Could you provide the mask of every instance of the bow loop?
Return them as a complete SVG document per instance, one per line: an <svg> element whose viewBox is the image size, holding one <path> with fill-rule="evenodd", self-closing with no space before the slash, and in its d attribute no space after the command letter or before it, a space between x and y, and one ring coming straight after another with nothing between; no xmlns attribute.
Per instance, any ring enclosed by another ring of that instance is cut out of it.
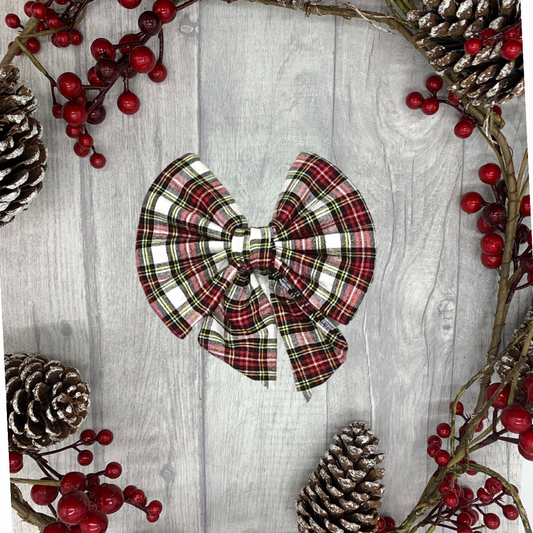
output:
<svg viewBox="0 0 533 533"><path fill-rule="evenodd" d="M206 319L199 335L199 342L207 350L250 378L266 383L276 377L276 325L285 342L292 367L297 389L309 397L311 388L323 383L346 360L347 342L330 319L346 323L353 317L372 279L375 256L372 219L361 195L335 166L314 154L301 153L291 167L271 223L266 227L249 227L229 193L196 155L188 154L175 161L153 183L144 201L137 237L137 263L140 279L150 304L165 323L177 336L184 337L201 317ZM262 288L257 275L268 275L270 299Z"/></svg>

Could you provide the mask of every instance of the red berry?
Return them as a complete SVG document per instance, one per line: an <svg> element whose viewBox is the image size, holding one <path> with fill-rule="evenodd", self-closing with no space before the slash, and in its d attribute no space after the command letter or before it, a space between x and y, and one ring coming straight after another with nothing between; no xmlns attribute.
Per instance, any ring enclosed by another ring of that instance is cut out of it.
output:
<svg viewBox="0 0 533 533"><path fill-rule="evenodd" d="M523 385L525 390L527 391L532 384L533 386L533 374L529 374L524 380Z"/></svg>
<svg viewBox="0 0 533 533"><path fill-rule="evenodd" d="M422 105L424 99L422 94L418 92L412 92L407 95L406 100L406 104L409 109L414 109L412 110L419 109Z"/></svg>
<svg viewBox="0 0 533 533"><path fill-rule="evenodd" d="M492 163L487 163L479 168L478 174L479 178L483 183L488 184L495 184L501 177L501 171L500 167L496 164Z"/></svg>
<svg viewBox="0 0 533 533"><path fill-rule="evenodd" d="M159 515L147 514L146 517L148 521L152 523L157 521L159 519Z"/></svg>
<svg viewBox="0 0 533 533"><path fill-rule="evenodd" d="M58 517L64 524L71 525L77 525L88 516L90 507L90 499L83 491L74 491L62 496L57 505L57 511Z"/></svg>
<svg viewBox="0 0 533 533"><path fill-rule="evenodd" d="M145 504L147 500L145 493L140 489L135 489L132 493L130 498L132 502L138 505L145 505Z"/></svg>
<svg viewBox="0 0 533 533"><path fill-rule="evenodd" d="M101 87L104 87L108 84L100 79L96 74L96 70L94 66L89 69L89 70L87 74L87 78L90 85Z"/></svg>
<svg viewBox="0 0 533 533"><path fill-rule="evenodd" d="M436 431L439 436L443 438L449 438L451 429L449 424L445 423L441 423L437 425Z"/></svg>
<svg viewBox="0 0 533 533"><path fill-rule="evenodd" d="M480 243L481 249L485 254L490 255L499 255L503 251L504 243L503 238L498 234L494 233L490 233L483 236Z"/></svg>
<svg viewBox="0 0 533 533"><path fill-rule="evenodd" d="M457 532L460 533L472 533L473 531L471 527L468 524L464 523L460 523L457 527ZM460 513L463 514L465 513Z"/></svg>
<svg viewBox="0 0 533 533"><path fill-rule="evenodd" d="M157 62L153 69L148 73L150 80L155 83L161 83L165 81L168 73L166 68L161 62Z"/></svg>
<svg viewBox="0 0 533 533"><path fill-rule="evenodd" d="M88 474L87 477L87 485L92 487L100 485L100 479L98 475L94 474Z"/></svg>
<svg viewBox="0 0 533 533"><path fill-rule="evenodd" d="M92 136L86 133L80 135L78 139L78 143L83 147L85 148L89 148L93 146L93 141L94 143ZM93 455L90 451L91 455L91 456Z"/></svg>
<svg viewBox="0 0 533 533"><path fill-rule="evenodd" d="M79 524L80 532L83 533L105 533L108 527L108 519L107 515L103 512L99 510L92 510L87 517Z"/></svg>
<svg viewBox="0 0 533 533"><path fill-rule="evenodd" d="M442 498L446 506L451 508L456 507L459 505L459 496L453 492L448 492L444 494L443 494Z"/></svg>
<svg viewBox="0 0 533 533"><path fill-rule="evenodd" d="M98 433L97 438L98 443L105 446L111 444L113 440L114 437L112 431L108 429L103 429Z"/></svg>
<svg viewBox="0 0 533 533"><path fill-rule="evenodd" d="M501 117L502 115L502 110L500 106L494 105L492 109L493 112L497 115Z"/></svg>
<svg viewBox="0 0 533 533"><path fill-rule="evenodd" d="M464 413L464 406L460 400L457 404L456 409L456 414L460 415ZM452 410L454 401L453 403L452 401L449 406L449 409Z"/></svg>
<svg viewBox="0 0 533 533"><path fill-rule="evenodd" d="M441 78L441 77L434 75L429 77L426 81L426 87L429 91L433 93L437 93L443 86L443 82Z"/></svg>
<svg viewBox="0 0 533 533"><path fill-rule="evenodd" d="M71 44L72 40L70 33L66 30L61 30L53 35L51 40L53 45L57 47L64 48L68 47Z"/></svg>
<svg viewBox="0 0 533 533"><path fill-rule="evenodd" d="M94 109L90 112L88 114L87 122L90 124L96 125L101 123L105 120L106 116L105 106L100 105ZM92 102L87 104L88 108Z"/></svg>
<svg viewBox="0 0 533 533"><path fill-rule="evenodd" d="M442 440L439 436L435 435L430 435L432 436L428 437L427 442L428 445L436 445L440 447L442 444Z"/></svg>
<svg viewBox="0 0 533 533"><path fill-rule="evenodd" d="M95 72L98 78L103 81L108 83L112 83L118 79L119 75L119 69L116 61L113 60L113 59L102 56L97 62L95 68Z"/></svg>
<svg viewBox="0 0 533 533"><path fill-rule="evenodd" d="M490 492L495 495L499 493L503 490L503 487L500 481L496 478L491 477L486 480L485 485L486 489Z"/></svg>
<svg viewBox="0 0 533 533"><path fill-rule="evenodd" d="M82 89L82 82L80 78L75 74L71 72L65 72L58 77L57 82L57 87L59 91L64 97L68 98L72 98L79 94Z"/></svg>
<svg viewBox="0 0 533 533"><path fill-rule="evenodd" d="M525 452L533 454L533 428L529 428L529 429L519 435L519 445Z"/></svg>
<svg viewBox="0 0 533 533"><path fill-rule="evenodd" d="M138 24L141 31L145 34L150 36L154 36L158 34L160 30L162 25L162 21L156 13L152 11L145 11L139 16L138 20Z"/></svg>
<svg viewBox="0 0 533 533"><path fill-rule="evenodd" d="M66 525L61 523L62 522L56 522L54 523L49 524L40 532L43 533L70 533L71 529Z"/></svg>
<svg viewBox="0 0 533 533"><path fill-rule="evenodd" d="M533 461L533 453L530 453L526 451L519 445L518 448L518 450L521 456L527 460L529 461Z"/></svg>
<svg viewBox="0 0 533 533"><path fill-rule="evenodd" d="M380 517L377 523L378 533L384 533L386 529L386 523L383 517Z"/></svg>
<svg viewBox="0 0 533 533"><path fill-rule="evenodd" d="M34 502L38 505L44 506L52 503L57 497L59 493L59 487L55 486L39 485L33 485L31 491L31 497Z"/></svg>
<svg viewBox="0 0 533 533"><path fill-rule="evenodd" d="M112 462L107 465L106 464L105 472L105 476L112 479L117 479L115 478L121 477L120 476L122 472L122 466L117 462Z"/></svg>
<svg viewBox="0 0 533 533"><path fill-rule="evenodd" d="M480 256L481 262L484 267L488 269L495 269L501 266L502 260L502 256L500 255L488 255L482 252Z"/></svg>
<svg viewBox="0 0 533 533"><path fill-rule="evenodd" d="M26 16L30 17L32 16L31 11L31 7L33 6L34 2L32 1L27 1L24 5L24 12L26 15Z"/></svg>
<svg viewBox="0 0 533 533"><path fill-rule="evenodd" d="M458 138L465 139L471 136L473 132L474 128L472 124L464 120L461 120L455 125L454 129L454 133Z"/></svg>
<svg viewBox="0 0 533 533"><path fill-rule="evenodd" d="M492 495L485 489L481 487L477 490L477 497L482 501L480 502L486 503L490 502L492 499Z"/></svg>
<svg viewBox="0 0 533 533"><path fill-rule="evenodd" d="M522 53L522 43L515 39L511 39L503 44L501 51L503 57L508 60L512 60L518 58Z"/></svg>
<svg viewBox="0 0 533 533"><path fill-rule="evenodd" d="M154 68L156 63L156 59L154 54L151 49L146 46L142 45L133 49L130 54L130 62L133 69L139 73L148 73Z"/></svg>
<svg viewBox="0 0 533 533"><path fill-rule="evenodd" d="M163 25L171 22L175 19L177 12L176 8L174 4L171 0L156 0L153 5L152 9L159 17Z"/></svg>
<svg viewBox="0 0 533 533"><path fill-rule="evenodd" d="M439 484L438 489L441 494L444 494L448 492L451 492L454 486L452 482L446 480L444 481L443 481Z"/></svg>
<svg viewBox="0 0 533 533"><path fill-rule="evenodd" d="M56 12L55 12L47 14L45 21L45 22L47 26L51 29L58 29L61 25L61 21L59 17Z"/></svg>
<svg viewBox="0 0 533 533"><path fill-rule="evenodd" d="M427 453L431 458L435 457L436 452L440 450L440 446L437 444L432 444L427 447Z"/></svg>
<svg viewBox="0 0 533 533"><path fill-rule="evenodd" d="M140 100L135 94L130 91L125 91L117 98L117 105L120 111L127 115L132 115L138 112L140 107Z"/></svg>
<svg viewBox="0 0 533 533"><path fill-rule="evenodd" d="M464 512L468 513L472 518L472 525L474 525L478 522L479 518L479 515L476 510L469 508L470 509L465 509Z"/></svg>
<svg viewBox="0 0 533 533"><path fill-rule="evenodd" d="M131 52L131 50L140 44L138 35L132 34L126 34L120 39L119 44L120 44L119 51L123 54L127 54ZM125 44L123 43L136 43L134 44Z"/></svg>
<svg viewBox="0 0 533 533"><path fill-rule="evenodd" d="M521 204L520 205L520 215L524 217L529 216L531 215L530 200L530 195L525 195L522 200Z"/></svg>
<svg viewBox="0 0 533 533"><path fill-rule="evenodd" d="M75 126L79 126L83 124L87 121L87 111L84 105L74 101L70 101L65 103L62 110L62 116L65 121L69 124Z"/></svg>
<svg viewBox="0 0 533 533"><path fill-rule="evenodd" d="M138 488L134 485L128 485L124 490L123 492L125 497L127 498L131 498L131 496L134 490L135 490Z"/></svg>
<svg viewBox="0 0 533 533"><path fill-rule="evenodd" d="M80 439L83 443L87 445L87 444L91 445L93 444L95 439L96 439L96 432L91 429L87 429L82 431L80 435Z"/></svg>
<svg viewBox="0 0 533 533"><path fill-rule="evenodd" d="M75 491L82 491L86 489L86 475L81 472L72 471L64 475L60 483L60 490L62 494L66 494Z"/></svg>
<svg viewBox="0 0 533 533"><path fill-rule="evenodd" d="M475 497L473 490L468 487L462 487L463 491L464 497L467 501L472 501Z"/></svg>
<svg viewBox="0 0 533 533"><path fill-rule="evenodd" d="M516 233L515 237L516 241L520 244L527 242L527 241L529 230L528 226L524 224L520 224L516 229Z"/></svg>
<svg viewBox="0 0 533 533"><path fill-rule="evenodd" d="M36 33L39 33L44 31L47 30L46 24L45 23L41 21L42 22L39 22L36 28Z"/></svg>
<svg viewBox="0 0 533 533"><path fill-rule="evenodd" d="M101 154L96 152L91 155L90 159L90 163L94 168L99 169L103 168L104 167L106 163L106 158Z"/></svg>
<svg viewBox="0 0 533 533"><path fill-rule="evenodd" d="M20 471L23 467L23 457L21 453L14 451L10 451L9 454L9 467L10 473L16 473Z"/></svg>
<svg viewBox="0 0 533 533"><path fill-rule="evenodd" d="M62 118L62 105L60 104L54 104L52 107L52 113L54 117L54 118L58 119Z"/></svg>
<svg viewBox="0 0 533 533"><path fill-rule="evenodd" d="M17 14L11 13L10 13L5 16L5 22L8 27L14 29L20 27L21 23L20 19Z"/></svg>
<svg viewBox="0 0 533 533"><path fill-rule="evenodd" d="M498 409L504 409L507 405L510 393L510 385L506 385L498 395L496 399L492 405L493 408ZM501 383L497 382L491 384L488 388L486 392L486 397L488 401L494 394L500 385Z"/></svg>
<svg viewBox="0 0 533 533"><path fill-rule="evenodd" d="M450 91L448 97L449 102L454 105L458 105L460 104L460 100L459 99L453 91Z"/></svg>
<svg viewBox="0 0 533 533"><path fill-rule="evenodd" d="M509 520L515 520L519 517L519 513L517 508L513 505L508 504L508 505L503 506L502 510L505 517Z"/></svg>
<svg viewBox="0 0 533 533"><path fill-rule="evenodd" d="M479 37L483 40L487 39L490 37L494 36L496 33L496 31L492 28L485 28L479 35Z"/></svg>
<svg viewBox="0 0 533 533"><path fill-rule="evenodd" d="M133 9L137 8L140 4L142 0L118 0L119 4L123 7L129 9Z"/></svg>
<svg viewBox="0 0 533 533"><path fill-rule="evenodd" d="M386 529L387 531L394 530L396 525L394 519L388 516L386 518L385 516Z"/></svg>
<svg viewBox="0 0 533 533"><path fill-rule="evenodd" d="M485 205L485 201L479 193L475 192L466 192L461 199L460 206L463 211L469 214L477 212Z"/></svg>
<svg viewBox="0 0 533 533"><path fill-rule="evenodd" d="M96 508L107 514L111 514L117 512L122 506L124 502L124 496L122 490L117 485L111 484L107 484L100 486L95 495L93 501Z"/></svg>
<svg viewBox="0 0 533 533"><path fill-rule="evenodd" d="M490 225L485 222L482 217L479 217L477 221L477 227L480 232L486 234L486 233L490 233L494 231L494 228Z"/></svg>
<svg viewBox="0 0 533 533"><path fill-rule="evenodd" d="M78 463L82 466L86 466L90 465L93 461L93 453L89 450L83 450L78 454L77 459ZM86 149L88 149L82 145L81 146ZM78 141L79 145L80 141Z"/></svg>
<svg viewBox="0 0 533 533"><path fill-rule="evenodd" d="M485 525L490 529L497 529L500 525L500 519L496 514L492 513L486 513L483 520Z"/></svg>
<svg viewBox="0 0 533 533"><path fill-rule="evenodd" d="M161 502L157 500L152 500L148 505L148 510L150 514L155 515L159 515L162 511L163 507Z"/></svg>
<svg viewBox="0 0 533 533"><path fill-rule="evenodd" d="M104 38L96 38L92 43L90 49L92 55L95 60L97 60L102 56L106 56L111 59L115 59L116 53L115 49L110 41Z"/></svg>
<svg viewBox="0 0 533 533"><path fill-rule="evenodd" d="M464 50L467 54L471 55L475 55L482 49L483 45L481 40L477 38L471 38L466 41L464 46Z"/></svg>
<svg viewBox="0 0 533 533"><path fill-rule="evenodd" d="M506 220L506 211L505 207L498 203L492 203L485 206L483 210L482 215L486 223L494 226L503 224Z"/></svg>
<svg viewBox="0 0 533 533"><path fill-rule="evenodd" d="M423 113L427 115L432 115L438 112L440 106L439 102L436 98L432 97L425 99L422 103L421 108Z"/></svg>
<svg viewBox="0 0 533 533"><path fill-rule="evenodd" d="M438 450L435 455L434 457L435 461L438 465L443 466L447 465L450 460L450 455L447 451L443 450Z"/></svg>
<svg viewBox="0 0 533 533"><path fill-rule="evenodd" d="M44 20L46 16L47 12L47 7L43 4L36 2L35 1L31 7L31 15L37 19L40 20Z"/></svg>
<svg viewBox="0 0 533 533"><path fill-rule="evenodd" d="M75 46L78 46L82 44L83 40L83 36L80 31L76 29L72 29L70 32L71 40L71 44Z"/></svg>
<svg viewBox="0 0 533 533"><path fill-rule="evenodd" d="M83 130L83 126L79 126L67 125L66 128L66 133L68 137L72 138L76 138L80 135Z"/></svg>
<svg viewBox="0 0 533 533"><path fill-rule="evenodd" d="M532 418L529 412L521 406L513 404L503 408L501 415L501 422L504 427L511 432L519 434L528 430L531 426L532 422Z"/></svg>

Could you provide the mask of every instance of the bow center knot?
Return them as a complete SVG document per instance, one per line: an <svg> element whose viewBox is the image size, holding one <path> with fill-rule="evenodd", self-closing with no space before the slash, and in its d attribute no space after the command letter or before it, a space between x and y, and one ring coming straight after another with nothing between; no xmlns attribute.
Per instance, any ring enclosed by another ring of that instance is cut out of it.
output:
<svg viewBox="0 0 533 533"><path fill-rule="evenodd" d="M256 271L261 274L268 274L274 270L274 262L276 251L272 235L272 231L270 227L261 227L255 228L243 228L236 230L232 237L230 255L233 261L241 268Z"/></svg>

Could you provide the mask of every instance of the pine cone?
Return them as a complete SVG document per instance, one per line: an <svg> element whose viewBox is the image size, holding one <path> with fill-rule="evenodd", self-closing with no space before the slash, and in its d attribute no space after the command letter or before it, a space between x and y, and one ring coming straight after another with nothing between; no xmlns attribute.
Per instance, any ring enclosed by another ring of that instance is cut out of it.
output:
<svg viewBox="0 0 533 533"><path fill-rule="evenodd" d="M514 346L505 354L501 358L494 366L501 379L504 379L513 368L519 359L524 346L523 342L519 342ZM525 378L533 373L533 341L529 347L526 359L519 371L519 377L515 394L516 401L520 403L523 401L527 391L524 388L524 382ZM530 307L523 322L519 328L514 331L514 338L523 333L526 327L533 322L533 307ZM533 406L530 401L527 406L533 413ZM508 344L508 348L511 344L511 343Z"/></svg>
<svg viewBox="0 0 533 533"><path fill-rule="evenodd" d="M473 104L489 106L503 103L524 93L523 53L510 61L502 56L503 32L515 24L521 29L521 5L519 0L421 0L426 9L411 11L408 15L408 20L418 22L419 30L414 39L419 46L428 50L429 61L438 71L440 75L450 75L455 82L450 88L468 97ZM477 36L486 28L491 28L497 32L495 36L482 40L483 46L476 55L468 55L463 48L467 40Z"/></svg>
<svg viewBox="0 0 533 533"><path fill-rule="evenodd" d="M44 448L61 441L74 434L87 415L90 401L89 385L82 380L77 369L66 366L60 362L35 354L6 354L4 358L5 368L9 450L23 453Z"/></svg>
<svg viewBox="0 0 533 533"><path fill-rule="evenodd" d="M296 504L298 527L300 533L312 532L317 533L376 532L379 518L376 509L380 507L384 487L379 481L384 476L384 468L375 468L384 458L383 454L377 454L379 439L375 437L373 431L363 422L354 422L347 428L343 429L341 436L335 435L329 450L317 465L317 469L309 476L309 484L301 490Z"/></svg>
<svg viewBox="0 0 533 533"><path fill-rule="evenodd" d="M30 90L24 86L18 86L19 76L19 71L14 65L10 64L0 70L0 227L6 225L18 214L27 208L41 189L47 162L47 151L41 140L42 126L31 114L35 110L37 103Z"/></svg>

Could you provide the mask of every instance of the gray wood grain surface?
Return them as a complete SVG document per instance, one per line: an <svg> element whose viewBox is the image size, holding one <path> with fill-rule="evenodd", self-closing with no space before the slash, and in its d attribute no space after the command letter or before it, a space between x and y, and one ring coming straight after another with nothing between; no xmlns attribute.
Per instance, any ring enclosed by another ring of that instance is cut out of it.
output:
<svg viewBox="0 0 533 533"><path fill-rule="evenodd" d="M384 512L400 521L415 503L435 465L425 454L426 438L447 415L447 407L457 390L482 364L491 330L496 274L481 268L475 219L459 212L459 197L467 190L487 191L477 178L478 166L494 159L487 145L476 135L463 142L452 134L458 115L448 107L431 118L405 108L405 94L422 88L430 70L421 56L398 36L386 34L363 22L319 17L242 2L230 4L208 0L181 13L165 34L168 80L159 87L138 76L131 84L143 105L134 117L123 116L113 104L119 89L107 99L108 120L91 131L109 163L99 172L72 153L72 141L64 135L64 123L50 118L50 98L45 80L24 59L18 62L41 102L38 113L51 154L44 190L28 211L0 231L0 270L6 351L34 351L52 355L78 367L91 383L93 399L88 427L111 427L117 438L110 448L95 448L98 468L113 459L123 463L122 485L134 483L165 504L159 523L149 524L141 513L128 509L110 517L111 532L242 533L289 533L295 531L294 500L334 434L353 419L368 420L381 438L387 466ZM287 355L280 340L277 381L267 390L200 349L196 341L197 329L184 341L173 336L149 306L137 278L134 253L135 234L143 198L151 182L169 162L186 152L197 152L229 190L252 225L267 225L289 166L301 150L317 152L339 166L361 191L372 213L376 228L377 262L375 279L354 321L342 329L349 343L348 360L308 403L295 390ZM114 1L96 1L84 23L85 45L61 51L46 43L39 57L54 77L65 71L85 72L92 64L87 45L101 35L115 41L135 28L140 11L127 12ZM505 105L506 132L519 159L525 147L525 109L522 101ZM492 467L518 481L521 464L516 451L497 446L483 455ZM521 319L532 293L518 295L511 311L507 335ZM74 454L58 460L58 469L76 469ZM17 0L3 0L1 14L23 8ZM362 8L385 9L383 1L367 0L356 3ZM14 532L35 531L14 518ZM11 38L4 26L1 31L3 48Z"/></svg>

